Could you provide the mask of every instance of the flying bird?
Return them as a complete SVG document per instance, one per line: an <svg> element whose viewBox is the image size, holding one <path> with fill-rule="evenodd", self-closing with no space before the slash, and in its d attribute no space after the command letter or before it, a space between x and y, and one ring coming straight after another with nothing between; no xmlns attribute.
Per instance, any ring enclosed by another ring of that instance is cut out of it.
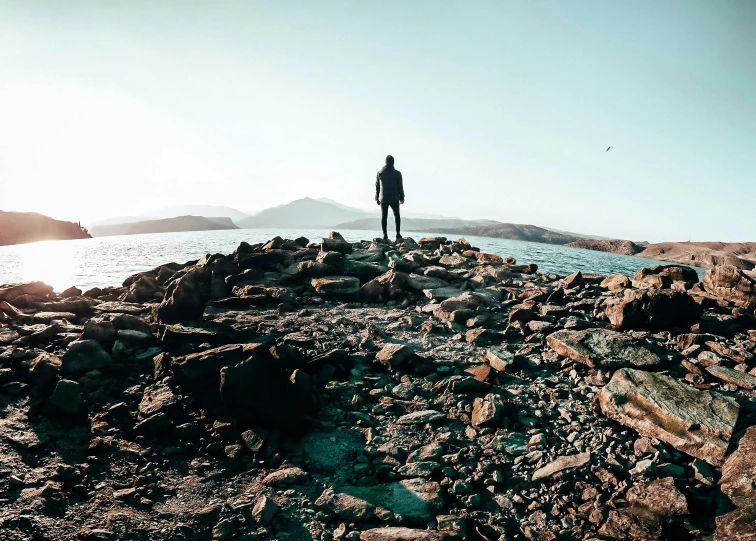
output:
<svg viewBox="0 0 756 541"><path fill-rule="evenodd" d="M608 147L606 150L607 153L609 151L611 147Z"/></svg>

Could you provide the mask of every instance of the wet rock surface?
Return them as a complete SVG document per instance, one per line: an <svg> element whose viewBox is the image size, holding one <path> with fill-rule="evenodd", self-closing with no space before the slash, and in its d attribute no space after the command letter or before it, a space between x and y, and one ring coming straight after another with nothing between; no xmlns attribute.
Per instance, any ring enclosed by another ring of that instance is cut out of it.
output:
<svg viewBox="0 0 756 541"><path fill-rule="evenodd" d="M259 246L242 243L232 255L212 254L185 264L171 263L127 279L121 287L56 294L43 283L0 285L0 530L7 540L361 540L755 539L756 535L754 460L756 433L756 322L749 283L730 272L714 269L703 285L685 267L660 265L629 278L575 273L567 277L537 273L537 267L481 252L462 239L429 238L389 245L379 240L349 243L336 233L318 243L277 237Z"/></svg>

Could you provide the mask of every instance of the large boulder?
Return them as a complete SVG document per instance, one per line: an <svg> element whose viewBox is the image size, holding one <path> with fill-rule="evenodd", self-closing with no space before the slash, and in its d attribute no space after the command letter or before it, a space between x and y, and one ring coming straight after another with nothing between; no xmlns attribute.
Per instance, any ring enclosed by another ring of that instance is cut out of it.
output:
<svg viewBox="0 0 756 541"><path fill-rule="evenodd" d="M599 328L574 331L568 330L557 331L547 337L547 342L550 347L562 356L587 365L592 368L651 367L659 365L662 361L657 355L631 337L623 333Z"/></svg>
<svg viewBox="0 0 756 541"><path fill-rule="evenodd" d="M113 359L96 340L78 340L71 343L68 349L62 358L62 363L61 370L64 374L77 373L82 373L94 370L100 370L110 367L113 363Z"/></svg>
<svg viewBox="0 0 756 541"><path fill-rule="evenodd" d="M704 289L708 292L727 301L731 302L737 306L749 310L756 309L756 281L744 274L742 270L733 266L719 266L706 270L703 281Z"/></svg>
<svg viewBox="0 0 756 541"><path fill-rule="evenodd" d="M738 418L740 406L735 399L715 392L699 390L680 382L670 376L626 368L615 372L610 382L598 393L599 405L604 415L633 429L643 435L664 441L680 451L701 459L715 466L721 466L728 448Z"/></svg>
<svg viewBox="0 0 756 541"><path fill-rule="evenodd" d="M127 291L118 298L124 302L140 303L158 300L162 295L163 289L154 277L144 274L131 283Z"/></svg>
<svg viewBox="0 0 756 541"><path fill-rule="evenodd" d="M350 276L329 276L331 277L313 278L311 284L316 293L325 296L334 296L338 297L351 295L360 290L360 282L359 278Z"/></svg>
<svg viewBox="0 0 756 541"><path fill-rule="evenodd" d="M698 273L693 268L680 265L657 265L651 267L643 268L634 275L633 282L640 286L645 286L661 288L667 288L671 286L673 282L678 281L686 282L692 284L699 282Z"/></svg>
<svg viewBox="0 0 756 541"><path fill-rule="evenodd" d="M176 378L182 383L195 389L200 388L216 391L220 383L220 371L223 367L236 364L249 357L254 350L261 346L257 344L229 344L226 345L191 354L184 357L174 359L172 363L172 369Z"/></svg>
<svg viewBox="0 0 756 541"><path fill-rule="evenodd" d="M158 307L157 312L159 320L165 323L175 323L202 318L209 293L209 275L206 269L195 269L188 272L176 280L170 283L166 291L165 298Z"/></svg>
<svg viewBox="0 0 756 541"><path fill-rule="evenodd" d="M37 282L33 282L5 285L0 287L0 301L11 301L17 298L25 295L41 297L45 297L53 293L53 287L38 281Z"/></svg>
<svg viewBox="0 0 756 541"><path fill-rule="evenodd" d="M700 318L702 311L701 306L687 293L679 291L648 289L650 290L625 290L624 298L606 304L604 311L612 325L618 328L667 328L688 326Z"/></svg>

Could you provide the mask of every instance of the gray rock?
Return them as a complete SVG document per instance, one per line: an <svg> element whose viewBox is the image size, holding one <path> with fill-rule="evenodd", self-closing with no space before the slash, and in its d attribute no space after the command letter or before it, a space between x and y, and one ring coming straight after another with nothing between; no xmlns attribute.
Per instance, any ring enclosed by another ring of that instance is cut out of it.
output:
<svg viewBox="0 0 756 541"><path fill-rule="evenodd" d="M716 466L721 466L731 439L740 407L735 399L714 392L698 390L679 382L670 376L624 368L616 371L611 380L598 394L601 410L606 416L634 429L642 435L659 439L688 454Z"/></svg>
<svg viewBox="0 0 756 541"><path fill-rule="evenodd" d="M446 419L446 414L432 410L423 410L414 412L402 416L395 422L398 424L403 425L426 424Z"/></svg>
<svg viewBox="0 0 756 541"><path fill-rule="evenodd" d="M549 346L561 355L594 368L651 367L659 365L662 361L657 355L639 343L633 338L625 334L605 329L595 328L576 331L563 330L555 332L547 337L547 342Z"/></svg>
<svg viewBox="0 0 756 541"><path fill-rule="evenodd" d="M723 366L713 365L706 367L706 372L717 378L747 390L752 390L756 389L756 376Z"/></svg>
<svg viewBox="0 0 756 541"><path fill-rule="evenodd" d="M81 340L72 342L62 359L62 373L67 374L81 372L87 372L93 370L101 370L109 367L113 364L113 360L109 354L103 349L99 342L92 340Z"/></svg>
<svg viewBox="0 0 756 541"><path fill-rule="evenodd" d="M45 411L48 415L59 416L65 416L74 415L78 413L82 395L80 386L78 382L67 380L59 380L52 394L48 399L45 405Z"/></svg>

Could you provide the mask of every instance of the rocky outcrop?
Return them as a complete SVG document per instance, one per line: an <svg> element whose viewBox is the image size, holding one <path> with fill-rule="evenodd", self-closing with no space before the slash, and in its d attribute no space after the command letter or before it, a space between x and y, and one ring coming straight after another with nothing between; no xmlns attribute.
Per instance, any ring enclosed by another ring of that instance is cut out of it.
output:
<svg viewBox="0 0 756 541"><path fill-rule="evenodd" d="M0 286L0 458L0 524L4 539L158 539L449 539L749 539L754 521L750 498L751 427L755 426L756 330L752 313L686 279L685 271L651 269L636 280L577 272L565 277L538 273L537 267L476 249L464 239L431 238L388 245L380 240L350 242L334 232L321 241L275 238L260 244L241 243L232 254L211 254L184 264L171 263L136 274L117 287L56 293L42 283Z"/></svg>
<svg viewBox="0 0 756 541"><path fill-rule="evenodd" d="M740 409L736 400L713 392L696 390L668 376L625 368L616 372L609 383L599 392L599 403L604 414L646 436L653 437L670 444L676 449L721 467L731 439Z"/></svg>
<svg viewBox="0 0 756 541"><path fill-rule="evenodd" d="M756 280L747 276L739 269L733 266L721 266L707 270L704 276L703 282L705 290L716 296L731 302L736 306L749 310L756 310Z"/></svg>

